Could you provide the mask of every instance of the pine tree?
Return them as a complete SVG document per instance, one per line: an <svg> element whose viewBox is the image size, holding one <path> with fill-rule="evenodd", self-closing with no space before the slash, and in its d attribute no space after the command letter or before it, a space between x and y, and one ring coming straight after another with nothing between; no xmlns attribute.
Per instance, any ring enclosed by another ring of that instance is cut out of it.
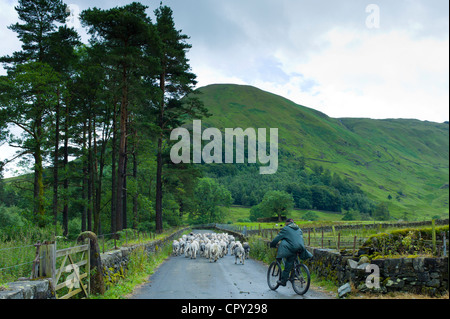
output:
<svg viewBox="0 0 450 319"><path fill-rule="evenodd" d="M27 155L31 155L34 159L34 210L37 221L41 227L45 224L45 209L43 175L43 164L44 148L48 147L49 131L46 127L50 121L50 111L57 102L57 98L56 89L60 81L58 74L47 64L39 62L31 62L17 66L13 72L9 72L8 77L0 77L0 98L1 104L0 113L3 113L0 117L5 118L8 123L15 125L23 130L22 137L10 136L8 142L12 146L21 149L16 157Z"/></svg>
<svg viewBox="0 0 450 319"><path fill-rule="evenodd" d="M182 34L180 30L176 30L172 10L168 7L161 4L159 8L155 10L156 22L156 27L159 39L158 51L159 65L159 71L158 80L160 89L157 110L157 123L159 130L157 156L156 189L156 196L155 207L156 215L155 219L156 228L156 232L160 233L163 229L162 211L163 193L163 140L167 139L167 134L170 130L183 124L183 121L191 117L198 118L207 115L207 111L199 99L188 95L193 93L196 82L196 75L191 72L186 53L192 46L186 42L189 36Z"/></svg>
<svg viewBox="0 0 450 319"><path fill-rule="evenodd" d="M118 157L116 183L115 214L116 218L114 231L122 230L125 223L126 213L124 209L124 192L126 180L127 138L129 133L130 91L134 85L139 85L139 80L141 76L139 69L147 62L144 58L143 50L149 37L151 23L145 12L147 7L139 3L134 2L123 7L117 7L107 10L101 10L96 8L83 11L81 15L82 22L89 27L89 31L95 38L94 42L105 47L105 61L116 71L112 78L117 81L120 94L119 126Z"/></svg>
<svg viewBox="0 0 450 319"><path fill-rule="evenodd" d="M16 23L8 27L17 34L22 43L22 51L14 52L12 56L5 56L0 58L8 71L8 80L3 81L5 86L13 85L12 90L3 94L3 99L7 100L1 110L8 113L7 121L21 128L25 133L24 138L11 138L9 143L23 150L17 156L31 154L34 158L34 210L41 224L43 224L44 209L43 158L45 151L52 147L48 143L53 139L49 134L52 123L56 120L54 135L54 197L53 204L54 224L56 220L58 196L57 192L58 178L58 164L59 130L61 94L64 88L64 74L67 70L67 65L72 56L74 47L78 42L78 36L74 30L57 24L63 24L68 16L67 7L61 0L19 0L19 5L15 7L20 19L23 23ZM20 86L24 92L17 91ZM23 100L24 96L28 96L28 100ZM18 109L23 113L17 113Z"/></svg>

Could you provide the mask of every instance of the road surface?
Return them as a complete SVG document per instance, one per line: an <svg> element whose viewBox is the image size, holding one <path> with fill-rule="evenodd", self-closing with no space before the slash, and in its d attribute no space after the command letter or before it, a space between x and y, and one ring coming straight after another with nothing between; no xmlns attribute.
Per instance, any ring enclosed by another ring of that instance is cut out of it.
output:
<svg viewBox="0 0 450 319"><path fill-rule="evenodd" d="M245 260L245 264L234 264L234 257L228 254L216 262L211 263L206 258L197 256L197 260L188 258L183 255L169 257L155 272L146 283L135 289L129 299L331 299L332 297L328 294L316 291L312 288L303 296L297 295L293 290L289 281L285 287L280 286L276 291L269 290L266 279L267 266L261 262L250 259Z"/></svg>

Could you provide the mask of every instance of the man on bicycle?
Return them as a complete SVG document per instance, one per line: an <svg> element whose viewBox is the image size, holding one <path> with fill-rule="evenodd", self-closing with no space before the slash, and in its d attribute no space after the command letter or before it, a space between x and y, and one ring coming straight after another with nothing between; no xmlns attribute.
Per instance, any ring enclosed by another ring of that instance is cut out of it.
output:
<svg viewBox="0 0 450 319"><path fill-rule="evenodd" d="M278 234L273 240L270 244L270 248L275 248L278 242L282 241L279 246L276 258L280 263L283 258L285 258L285 268L281 276L281 280L277 282L282 286L286 286L286 283L289 278L289 274L293 267L295 258L297 257L297 253L300 249L302 251L301 258L306 259L312 257L312 254L306 250L304 243L303 237L303 233L299 227L294 223L293 219L287 219L285 225Z"/></svg>

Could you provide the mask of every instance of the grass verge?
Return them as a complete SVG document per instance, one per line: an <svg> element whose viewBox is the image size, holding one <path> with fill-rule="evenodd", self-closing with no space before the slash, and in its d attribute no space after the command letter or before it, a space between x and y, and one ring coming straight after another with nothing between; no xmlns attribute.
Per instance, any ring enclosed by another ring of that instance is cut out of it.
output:
<svg viewBox="0 0 450 319"><path fill-rule="evenodd" d="M104 295L91 295L89 299L126 299L126 296L132 293L135 287L147 281L148 277L154 273L155 271L164 261L169 255L171 251L170 245L167 246L156 253L148 254L142 249L137 249L131 254L127 269L123 277L118 280L115 284L109 285Z"/></svg>

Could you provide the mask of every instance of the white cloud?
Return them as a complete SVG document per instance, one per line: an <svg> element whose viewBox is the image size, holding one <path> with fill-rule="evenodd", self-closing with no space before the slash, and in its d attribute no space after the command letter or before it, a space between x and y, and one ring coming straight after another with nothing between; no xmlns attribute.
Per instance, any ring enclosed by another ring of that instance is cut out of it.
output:
<svg viewBox="0 0 450 319"><path fill-rule="evenodd" d="M6 1L0 1L0 43L2 44L0 47L0 56L11 55L15 51L19 51L21 47L21 43L14 32L6 28L18 20L17 12L15 11L14 6L18 5L17 0L12 1L8 0ZM5 75L6 73L0 65L0 75Z"/></svg>
<svg viewBox="0 0 450 319"><path fill-rule="evenodd" d="M81 11L80 7L76 4L68 4L67 6L67 10L69 13L69 15L66 20L67 25L69 28L72 27L79 31L80 29L81 31L81 23L79 17Z"/></svg>
<svg viewBox="0 0 450 319"><path fill-rule="evenodd" d="M441 122L448 119L449 95L448 91L449 63L449 38L444 39L428 37L417 38L411 33L404 31L392 31L388 32L339 28L333 28L316 40L322 49L314 51L307 59L296 59L295 51L277 50L274 55L283 71L289 75L289 81L283 83L257 78L246 82L260 88L283 96L303 105L317 109L333 117L409 118L413 118Z"/></svg>
<svg viewBox="0 0 450 319"><path fill-rule="evenodd" d="M334 29L323 36L329 43L329 47L313 56L307 63L296 65L295 70L302 73L306 78L314 79L318 86L316 99L317 103L311 105L323 108L322 111L333 117L351 116L355 117L359 116L379 118L394 117L409 117L440 121L448 118L448 105L449 45L448 38L444 40L433 38L413 39L408 33L401 31L392 31L388 33L373 33L369 31L358 32L341 29ZM284 64L292 70L292 65L286 60Z"/></svg>
<svg viewBox="0 0 450 319"><path fill-rule="evenodd" d="M211 38L207 46L194 44L191 55L195 57L202 49L203 59L192 58L192 67L202 84L206 78L216 84L214 77L202 75L209 69L209 73L225 74L239 83L243 82L283 96L296 102L319 110L333 117L412 118L441 122L448 119L448 105L449 101L448 86L449 67L448 32L441 28L448 25L448 17L443 16L438 9L446 4L436 2L431 4L418 1L389 2L381 1L381 27L377 29L366 28L366 5L352 2L316 4L283 0L274 8L264 0L251 11L247 2L222 4L223 19L232 27L226 42L230 46L222 47L220 39Z"/></svg>
<svg viewBox="0 0 450 319"><path fill-rule="evenodd" d="M449 4L441 1L400 0L395 2L382 0L376 1L381 10L381 28L369 29L365 27L367 3L349 1L325 1L317 2L285 0L275 2L268 0L246 1L230 0L214 3L204 0L193 6L184 1L167 0L164 2L173 8L177 27L191 37L190 42L193 46L189 54L193 72L198 75L199 86L215 83L227 83L248 84L283 96L296 102L319 110L333 117L408 117L441 122L448 119L448 68L448 15L443 13ZM0 56L20 50L20 43L15 34L5 27L17 21L17 15L14 9L17 0L0 0ZM105 8L113 6L110 2L99 0L74 0L65 2L75 9L83 10L94 6ZM142 0L150 7L149 12L156 8L157 4ZM87 42L86 30L77 28ZM123 5L127 1L120 1L114 5Z"/></svg>

